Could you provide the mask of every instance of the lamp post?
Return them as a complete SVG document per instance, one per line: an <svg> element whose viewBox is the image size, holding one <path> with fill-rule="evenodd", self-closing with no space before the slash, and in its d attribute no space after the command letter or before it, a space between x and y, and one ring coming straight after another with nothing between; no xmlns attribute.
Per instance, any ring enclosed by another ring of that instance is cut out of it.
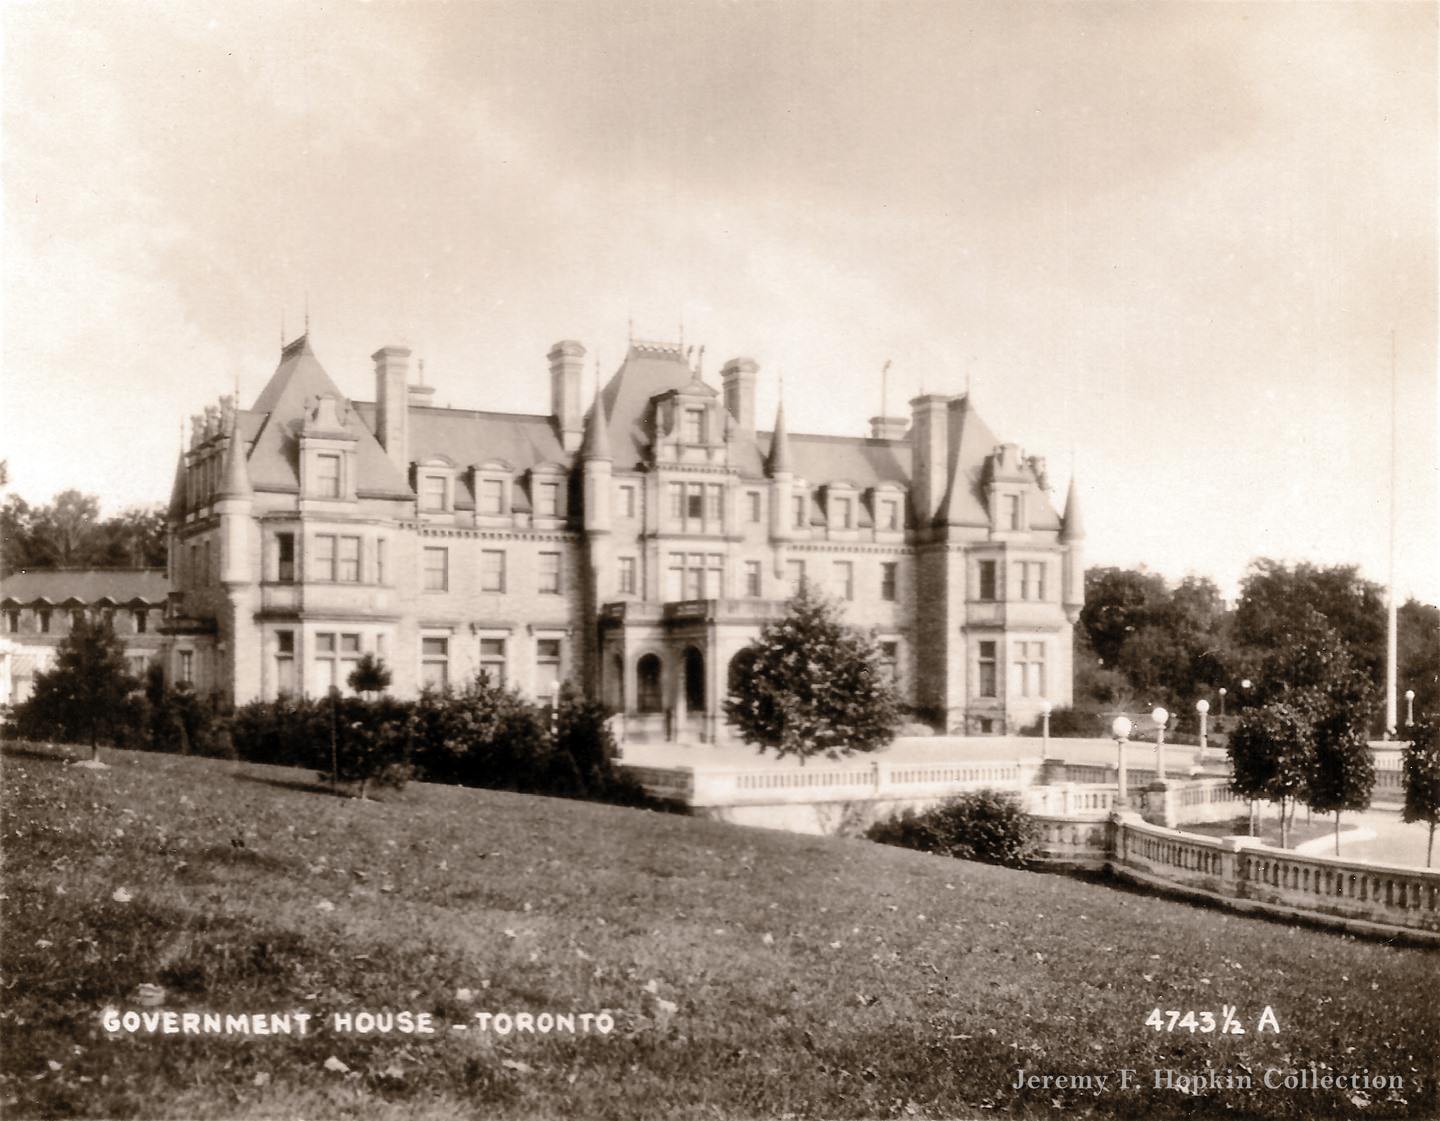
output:
<svg viewBox="0 0 1440 1121"><path fill-rule="evenodd" d="M1045 758L1049 758L1050 718L1053 706L1051 700L1045 699L1041 703L1043 753Z"/></svg>
<svg viewBox="0 0 1440 1121"><path fill-rule="evenodd" d="M1207 700L1202 698L1196 702L1196 709L1199 719L1199 741L1201 753L1205 752L1207 748L1207 716L1209 709L1209 704Z"/></svg>
<svg viewBox="0 0 1440 1121"><path fill-rule="evenodd" d="M1112 722L1111 731L1117 742L1118 754L1118 798L1122 809L1127 805L1127 792L1125 751L1126 743L1133 727L1132 722L1123 715L1118 717Z"/></svg>
<svg viewBox="0 0 1440 1121"><path fill-rule="evenodd" d="M1162 707L1157 707L1152 711L1151 718L1157 729L1156 750L1156 781L1163 780L1165 776L1164 757L1164 731L1169 718L1169 712Z"/></svg>
<svg viewBox="0 0 1440 1121"><path fill-rule="evenodd" d="M1248 704L1249 700L1249 691L1251 690L1253 683L1249 677L1241 680L1241 686L1244 691L1243 696L1245 703Z"/></svg>
<svg viewBox="0 0 1440 1121"><path fill-rule="evenodd" d="M1415 695L1414 689L1407 689L1404 695L1407 707L1406 724L1407 728L1413 726L1413 702Z"/></svg>
<svg viewBox="0 0 1440 1121"><path fill-rule="evenodd" d="M1227 688L1221 687L1218 691L1220 702L1220 718L1223 724L1225 714L1225 702L1227 694Z"/></svg>

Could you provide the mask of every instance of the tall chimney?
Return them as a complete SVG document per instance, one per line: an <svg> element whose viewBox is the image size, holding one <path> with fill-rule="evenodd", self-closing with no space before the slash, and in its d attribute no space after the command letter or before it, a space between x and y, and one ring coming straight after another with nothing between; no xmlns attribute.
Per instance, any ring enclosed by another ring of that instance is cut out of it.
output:
<svg viewBox="0 0 1440 1121"><path fill-rule="evenodd" d="M923 530L931 527L946 492L948 459L947 448L949 397L931 393L911 400L912 418L911 433L913 466L912 470L911 493L919 527Z"/></svg>
<svg viewBox="0 0 1440 1121"><path fill-rule="evenodd" d="M581 381L583 360L586 353L584 346L577 341L565 340L555 344L548 353L550 365L552 418L559 432L564 450L574 452L580 448L584 432L584 418L581 400Z"/></svg>
<svg viewBox="0 0 1440 1121"><path fill-rule="evenodd" d="M375 366L377 411L376 426L378 439L392 463L408 478L409 465L407 412L408 402L407 386L410 349L398 346L386 346L376 351L372 356Z"/></svg>
<svg viewBox="0 0 1440 1121"><path fill-rule="evenodd" d="M758 366L754 360L749 358L736 358L727 362L721 372L725 406L739 429L753 437L755 432L755 396Z"/></svg>

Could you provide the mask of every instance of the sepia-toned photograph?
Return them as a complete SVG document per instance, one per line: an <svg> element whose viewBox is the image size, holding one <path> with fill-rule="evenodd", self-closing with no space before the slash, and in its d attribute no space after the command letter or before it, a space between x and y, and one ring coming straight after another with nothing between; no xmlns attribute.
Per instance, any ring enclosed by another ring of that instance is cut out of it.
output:
<svg viewBox="0 0 1440 1121"><path fill-rule="evenodd" d="M1440 1106L1440 2L1116 2L1112 0L4 0L0 14L0 1111L9 1119L232 1121L1016 1119L1431 1119Z"/></svg>

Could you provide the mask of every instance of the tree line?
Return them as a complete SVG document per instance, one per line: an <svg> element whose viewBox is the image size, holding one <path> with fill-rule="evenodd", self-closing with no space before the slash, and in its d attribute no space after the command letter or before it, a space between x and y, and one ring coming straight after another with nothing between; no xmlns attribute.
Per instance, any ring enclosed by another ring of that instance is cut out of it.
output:
<svg viewBox="0 0 1440 1121"><path fill-rule="evenodd" d="M102 520L97 497L72 489L61 492L48 504L32 506L19 496L11 494L0 508L0 577L21 570L64 568L113 567L162 567L167 563L166 514L160 505L132 507Z"/></svg>

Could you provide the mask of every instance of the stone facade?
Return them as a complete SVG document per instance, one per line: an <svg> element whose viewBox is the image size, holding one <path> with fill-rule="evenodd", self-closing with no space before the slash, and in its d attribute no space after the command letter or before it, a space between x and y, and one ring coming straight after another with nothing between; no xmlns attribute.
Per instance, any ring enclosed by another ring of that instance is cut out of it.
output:
<svg viewBox="0 0 1440 1121"><path fill-rule="evenodd" d="M910 707L944 729L999 733L1034 720L1044 702L1070 702L1072 628L1083 598L1082 534L1073 484L1062 519L1047 494L1043 462L993 437L966 396L916 398L910 418L873 417L870 437L788 434L782 410L770 432L755 428L756 363L741 357L722 367L719 391L704 379L702 351L634 340L620 366L584 409L585 347L565 340L549 350L550 415L518 415L433 407L430 387L411 384L410 353L394 346L375 352L375 403L345 400L302 337L284 348L275 374L249 410L226 398L195 418L170 501L170 673L237 702L344 686L350 667L367 651L390 665L398 695L487 672L543 699L569 678L623 713L627 737L712 741L726 735L721 709L731 660L783 606L801 577L841 599L848 621L873 633Z"/></svg>

